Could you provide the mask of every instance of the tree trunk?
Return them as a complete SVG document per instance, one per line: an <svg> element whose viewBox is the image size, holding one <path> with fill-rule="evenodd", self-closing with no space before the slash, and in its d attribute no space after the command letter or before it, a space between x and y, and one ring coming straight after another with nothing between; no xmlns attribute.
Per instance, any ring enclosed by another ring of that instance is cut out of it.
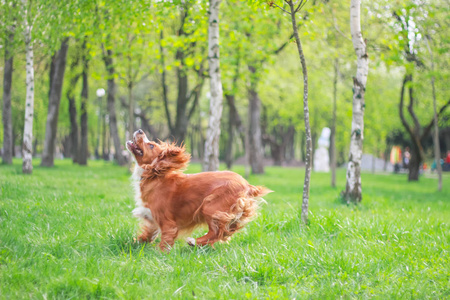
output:
<svg viewBox="0 0 450 300"><path fill-rule="evenodd" d="M248 91L249 97L248 120L249 118L248 139L248 151L249 161L251 168L252 174L264 174L264 162L263 160L264 156L262 144L262 139L260 119L261 115L261 101L254 85L251 85Z"/></svg>
<svg viewBox="0 0 450 300"><path fill-rule="evenodd" d="M434 154L436 162L436 167L438 175L438 191L442 191L442 168L440 162L440 158L441 154L440 153L439 132L438 121L436 103L436 96L435 92L434 75L431 80L432 83L433 97L434 121L434 132L433 136L434 144Z"/></svg>
<svg viewBox="0 0 450 300"><path fill-rule="evenodd" d="M63 157L71 157L72 153L72 148L73 148L71 144L72 143L70 134L68 135L66 135L62 140L62 153Z"/></svg>
<svg viewBox="0 0 450 300"><path fill-rule="evenodd" d="M22 152L23 160L22 171L27 174L31 174L33 169L32 162L32 149L33 127L34 105L34 79L33 56L33 47L31 33L31 27L28 22L27 0L22 0L22 7L24 23L24 32L26 48L26 101L25 110L24 127Z"/></svg>
<svg viewBox="0 0 450 300"><path fill-rule="evenodd" d="M161 73L161 77L163 93L164 109L165 107L166 118L168 125L169 132L172 134L174 133L174 129L169 108L168 91L166 79L166 78L165 55L163 46L162 45L162 41L164 36L163 34L163 30L161 30L160 33L160 57L161 69L162 69Z"/></svg>
<svg viewBox="0 0 450 300"><path fill-rule="evenodd" d="M122 147L119 136L117 121L115 105L115 93L116 87L114 78L115 70L113 64L112 56L112 52L111 48L106 50L106 55L102 56L108 73L107 88L107 105L109 117L109 122L110 134L114 144L115 154L116 159L118 164L122 166L126 164L126 160L122 153Z"/></svg>
<svg viewBox="0 0 450 300"><path fill-rule="evenodd" d="M13 62L13 53L10 52L10 48L14 42L14 38L15 28L12 26L9 32L5 38L4 44L5 50L4 55L5 63L4 67L3 90L3 129L4 133L3 140L3 155L2 160L4 164L12 164L12 154L14 145L13 142L12 116L11 105L11 88L12 84Z"/></svg>
<svg viewBox="0 0 450 300"><path fill-rule="evenodd" d="M295 160L295 127L291 125L288 130L288 134L286 138L286 145L285 160L288 162L292 162L290 161Z"/></svg>
<svg viewBox="0 0 450 300"><path fill-rule="evenodd" d="M413 144L411 148L411 158L408 165L409 172L408 179L410 181L417 181L419 180L420 166L422 162L420 151L417 146L418 145Z"/></svg>
<svg viewBox="0 0 450 300"><path fill-rule="evenodd" d="M133 90L133 82L130 81L127 86L128 90L128 117L129 117L128 122L128 127L127 132L128 130L128 135L127 139L131 139L136 128L135 121L134 113L134 109L135 103L134 105Z"/></svg>
<svg viewBox="0 0 450 300"><path fill-rule="evenodd" d="M285 149L283 143L280 144L276 143L270 143L271 153L272 158L275 166L281 166L283 161L284 161L284 153Z"/></svg>
<svg viewBox="0 0 450 300"><path fill-rule="evenodd" d="M127 85L128 95L128 128L126 128L128 132L128 136L125 137L126 140L131 140L133 136L133 134L136 128L135 122L135 118L134 114L135 106L133 94L133 88L134 86L132 70L132 62L131 55L127 55L128 65L128 81Z"/></svg>
<svg viewBox="0 0 450 300"><path fill-rule="evenodd" d="M434 153L436 164L436 168L438 176L438 191L442 191L442 168L440 162L440 155L441 157L440 151L439 134L438 119L436 102L435 81L434 75L431 78L432 91L434 116L433 114L434 122L434 132L433 136L434 148ZM433 54L430 47L428 42L429 38L427 35L425 39L430 56L431 60L431 71L434 72L434 63Z"/></svg>
<svg viewBox="0 0 450 300"><path fill-rule="evenodd" d="M294 126L290 125L286 127L284 126L278 125L273 128L271 136L265 133L264 132L264 136L263 140L270 145L271 155L273 162L275 166L281 166L286 159L287 152L289 143L293 144L293 138L295 131ZM265 127L263 125L263 130Z"/></svg>
<svg viewBox="0 0 450 300"><path fill-rule="evenodd" d="M203 171L215 171L219 169L219 149L220 127L223 105L223 93L220 70L219 37L219 10L221 0L210 0L208 44L209 45L208 56L209 62L210 90L211 94L210 103L209 121L206 138L203 166Z"/></svg>
<svg viewBox="0 0 450 300"><path fill-rule="evenodd" d="M104 113L102 116L102 157L105 161L109 155L109 150L107 144L107 139L106 120L106 116Z"/></svg>
<svg viewBox="0 0 450 300"><path fill-rule="evenodd" d="M74 163L78 163L78 147L79 143L78 138L79 133L78 129L77 116L76 102L73 93L73 89L69 89L67 92L67 96L69 103L69 107L70 129L70 145L71 149L70 154ZM71 82L71 87L75 88L77 78L72 78Z"/></svg>
<svg viewBox="0 0 450 300"><path fill-rule="evenodd" d="M303 80L304 86L303 102L304 112L304 116L306 139L306 147L305 174L303 190L302 208L301 213L301 218L304 224L307 224L308 220L309 195L310 187L311 165L312 152L311 137L311 131L309 118L308 97L308 79L306 63L303 51L301 42L299 37L295 14L296 13L296 9L292 0L288 2L291 10L291 16L293 29L298 51L302 67Z"/></svg>
<svg viewBox="0 0 450 300"><path fill-rule="evenodd" d="M228 141L226 147L225 155L225 159L226 165L229 170L232 168L233 160L233 152L234 130L234 125L236 122L235 118L234 105L235 97L236 96L227 94L225 97L227 101L229 109L228 124Z"/></svg>
<svg viewBox="0 0 450 300"><path fill-rule="evenodd" d="M83 43L82 49L83 53L82 58L83 69L82 74L82 80L81 103L81 114L80 118L81 136L80 135L81 141L79 150L78 163L81 165L87 165L88 153L88 114L87 110L88 100L88 64L89 62L87 57L86 42L86 38Z"/></svg>
<svg viewBox="0 0 450 300"><path fill-rule="evenodd" d="M353 99L352 120L351 139L349 157L346 178L346 189L344 193L344 197L347 203L352 202L359 203L362 199L361 176L361 166L363 139L364 123L364 109L365 105L364 101L366 85L368 73L368 58L366 46L361 33L360 16L360 8L361 0L351 0L350 13L350 24L353 44L357 58L357 68L356 77L353 78Z"/></svg>
<svg viewBox="0 0 450 300"><path fill-rule="evenodd" d="M60 102L66 63L66 58L68 47L68 37L61 42L61 47L56 56L54 74L51 83L46 129L41 166L53 167L54 163L54 155L57 126Z"/></svg>
<svg viewBox="0 0 450 300"><path fill-rule="evenodd" d="M184 141L187 129L188 124L188 120L186 112L187 110L187 104L188 82L188 78L185 70L181 66L177 68L178 88L178 93L176 107L176 117L173 135L176 142L181 143ZM184 55L180 49L176 57L182 60L184 57Z"/></svg>
<svg viewBox="0 0 450 300"><path fill-rule="evenodd" d="M335 59L334 68L333 93L333 100L332 123L331 127L330 146L330 154L331 176L331 187L336 188L336 121L337 99L337 93L338 69L339 65L338 64L338 58Z"/></svg>
<svg viewBox="0 0 450 300"><path fill-rule="evenodd" d="M78 64L78 58L75 58L71 65L72 75L70 79L70 86L71 88L67 90L66 96L68 100L69 104L70 133L69 135L70 143L70 154L74 163L77 163L78 155L78 137L79 133L77 119L77 114L76 103L74 93L75 88L79 78L79 74L76 74L76 67Z"/></svg>
<svg viewBox="0 0 450 300"><path fill-rule="evenodd" d="M100 142L102 134L101 128L103 116L102 105L102 100L103 98L98 96L97 98L98 104L98 110L97 129L97 135L95 151L95 158L98 159L100 158Z"/></svg>

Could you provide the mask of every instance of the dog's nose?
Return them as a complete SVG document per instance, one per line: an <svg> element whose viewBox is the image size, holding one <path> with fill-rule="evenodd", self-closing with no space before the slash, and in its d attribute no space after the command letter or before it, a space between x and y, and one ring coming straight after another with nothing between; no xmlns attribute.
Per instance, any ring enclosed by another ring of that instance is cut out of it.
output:
<svg viewBox="0 0 450 300"><path fill-rule="evenodd" d="M138 134L143 134L144 133L142 129L139 129L137 130Z"/></svg>

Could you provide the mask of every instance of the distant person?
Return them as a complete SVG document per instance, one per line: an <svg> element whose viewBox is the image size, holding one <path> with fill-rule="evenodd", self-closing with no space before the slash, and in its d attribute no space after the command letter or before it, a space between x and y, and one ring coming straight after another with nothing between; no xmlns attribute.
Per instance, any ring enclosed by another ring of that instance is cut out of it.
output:
<svg viewBox="0 0 450 300"><path fill-rule="evenodd" d="M400 163L402 159L401 150L399 146L393 146L390 155L390 161L394 166L394 173L399 173L400 171Z"/></svg>
<svg viewBox="0 0 450 300"><path fill-rule="evenodd" d="M403 166L404 168L408 168L411 157L410 151L409 147L406 147L403 155Z"/></svg>
<svg viewBox="0 0 450 300"><path fill-rule="evenodd" d="M447 154L443 164L442 163L442 167L443 171L447 172L450 171L450 150L447 150Z"/></svg>

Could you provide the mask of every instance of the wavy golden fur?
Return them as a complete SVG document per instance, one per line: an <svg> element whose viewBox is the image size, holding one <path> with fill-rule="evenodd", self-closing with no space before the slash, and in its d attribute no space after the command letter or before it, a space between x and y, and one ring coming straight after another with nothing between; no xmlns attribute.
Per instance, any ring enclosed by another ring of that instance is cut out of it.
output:
<svg viewBox="0 0 450 300"><path fill-rule="evenodd" d="M145 134L141 129L134 133L134 140L127 142L127 147L133 156L136 163L134 174L136 189L136 200L137 208L133 211L134 215L142 219L141 232L138 239L143 242L151 242L161 233L160 249L167 251L172 247L176 238L191 233L193 229L200 225L207 224L209 231L203 236L197 239L187 238L189 245L212 245L218 241L227 241L233 234L244 226L255 217L261 197L272 191L264 187L250 185L246 180L236 173L228 171L214 172L206 172L195 174L184 174L183 170L187 167L191 156L185 152L185 148L159 141L158 143L148 140Z"/></svg>

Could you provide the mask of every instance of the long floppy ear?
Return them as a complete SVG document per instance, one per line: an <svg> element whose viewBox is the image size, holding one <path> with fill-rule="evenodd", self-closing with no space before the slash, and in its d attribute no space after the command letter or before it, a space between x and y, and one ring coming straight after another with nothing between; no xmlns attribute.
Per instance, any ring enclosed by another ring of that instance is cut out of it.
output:
<svg viewBox="0 0 450 300"><path fill-rule="evenodd" d="M190 154L186 153L184 145L179 147L174 143L170 144L162 142L160 142L160 146L162 151L154 161L150 164L141 166L145 169L143 176L145 178L149 178L162 177L171 172L184 170L187 166L191 158Z"/></svg>

